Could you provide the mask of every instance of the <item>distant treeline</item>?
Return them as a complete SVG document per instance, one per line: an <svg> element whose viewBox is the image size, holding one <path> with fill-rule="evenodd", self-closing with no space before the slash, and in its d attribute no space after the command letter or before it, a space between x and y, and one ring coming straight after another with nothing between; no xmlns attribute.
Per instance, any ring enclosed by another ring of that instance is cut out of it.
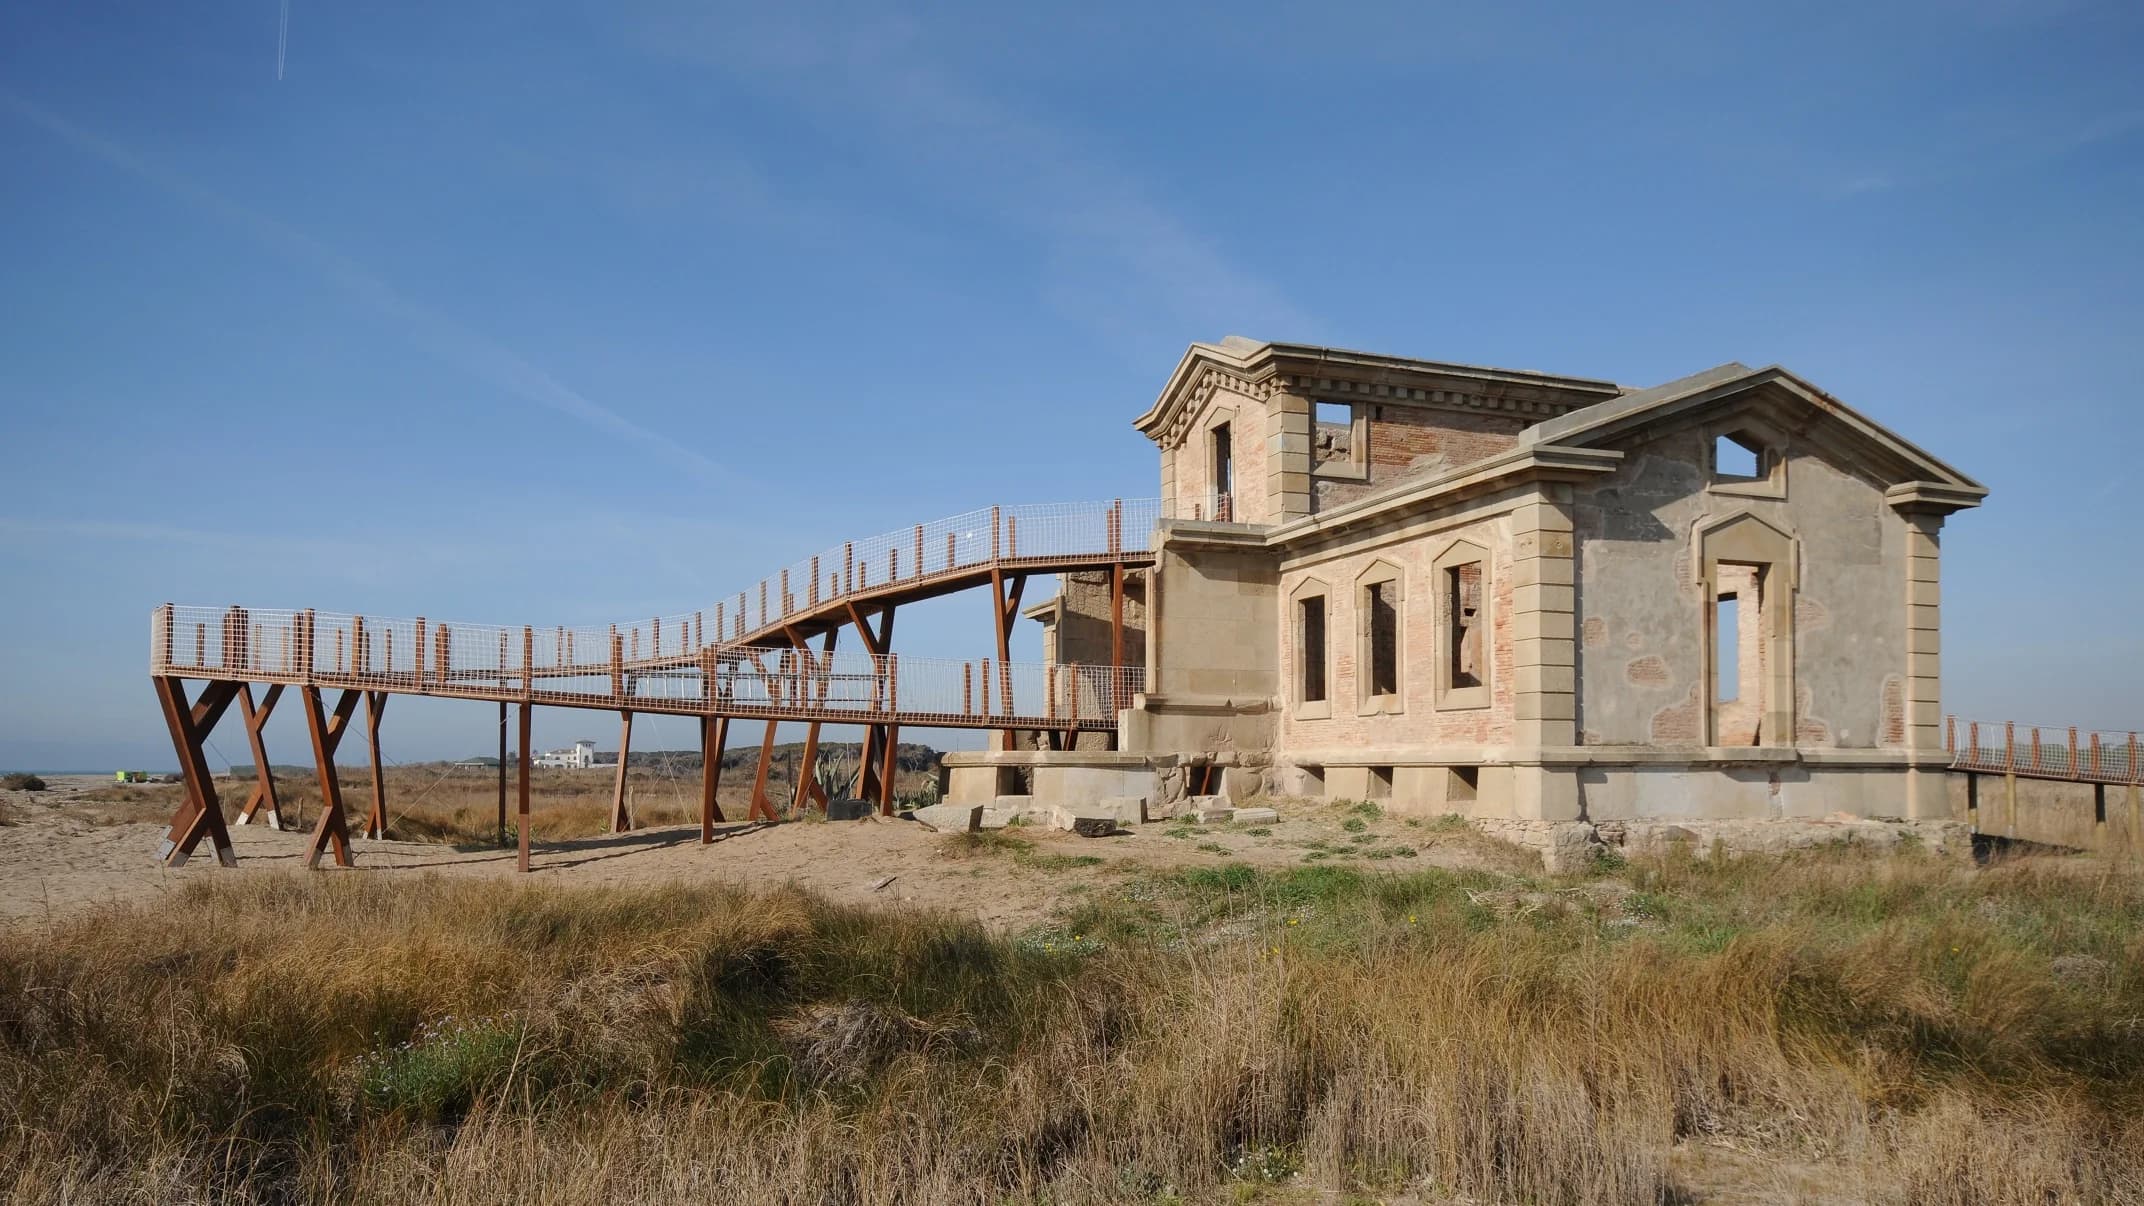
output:
<svg viewBox="0 0 2144 1206"><path fill-rule="evenodd" d="M698 749L632 751L631 769L677 774L699 771L703 760ZM903 772L935 771L942 753L929 745L903 742L897 746L897 766ZM861 754L859 742L821 742L818 755L820 766L853 767ZM802 757L803 742L790 742L773 746L770 771L793 774ZM724 771L756 765L760 747L754 742L743 745L733 745L725 751L722 761ZM403 763L396 766L443 769L452 766L494 770L498 764L496 756L481 756L452 762L445 760L423 763ZM277 777L306 777L315 772L310 765L270 764ZM242 778L254 776L253 764L233 764L229 774ZM616 751L596 751L598 764L616 764ZM337 764L346 767L354 764L345 755Z"/></svg>

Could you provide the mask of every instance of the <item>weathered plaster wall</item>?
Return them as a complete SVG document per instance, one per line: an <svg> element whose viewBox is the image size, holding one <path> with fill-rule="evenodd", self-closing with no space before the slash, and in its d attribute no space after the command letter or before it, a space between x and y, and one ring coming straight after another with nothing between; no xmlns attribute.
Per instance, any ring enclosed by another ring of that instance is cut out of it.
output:
<svg viewBox="0 0 2144 1206"><path fill-rule="evenodd" d="M1352 549L1345 553L1290 561L1281 572L1279 621L1269 638L1279 644L1281 693L1277 751L1305 763L1377 749L1422 751L1431 746L1493 747L1511 742L1513 716L1511 531L1507 517L1493 515L1427 533L1395 534L1376 544ZM1448 546L1463 539L1489 550L1488 629L1489 707L1438 710L1436 668L1449 649L1436 609L1438 586L1432 563ZM1356 661L1363 618L1355 580L1379 560L1398 566L1404 580L1400 650L1402 711L1396 714L1360 715L1361 670ZM1295 617L1296 591L1311 579L1324 584L1327 601L1328 717L1307 716L1296 700L1300 679Z"/></svg>
<svg viewBox="0 0 2144 1206"><path fill-rule="evenodd" d="M1174 502L1176 517L1214 520L1212 498L1214 487L1210 432L1225 416L1231 427L1233 493L1230 520L1240 523L1271 523L1275 518L1269 492L1268 465L1269 423L1268 404L1219 387L1201 408L1189 428L1185 444L1166 452L1163 476L1166 496Z"/></svg>
<svg viewBox="0 0 2144 1206"><path fill-rule="evenodd" d="M1592 766L1578 770L1580 795L1585 819L1595 822L1644 818L1666 820L1819 819L1841 811L1859 817L1904 817L1906 800L1903 770L1887 767L1861 767L1798 763L1736 766L1697 763L1686 765Z"/></svg>
<svg viewBox="0 0 2144 1206"><path fill-rule="evenodd" d="M1800 585L1794 601L1796 746L1870 749L1902 743L1901 681L1906 668L1905 523L1885 502L1880 488L1799 450L1787 449L1785 499L1746 497L1707 490L1711 445L1708 434L1693 428L1631 445L1625 465L1606 480L1579 486L1574 495L1574 526L1578 541L1578 727L1584 744L1699 745L1710 684L1702 682L1705 599L1692 570L1692 534L1699 522L1747 512L1798 538Z"/></svg>
<svg viewBox="0 0 2144 1206"><path fill-rule="evenodd" d="M1162 526L1149 599L1148 685L1143 708L1128 711L1120 742L1125 750L1179 755L1248 751L1262 760L1272 745L1272 703L1276 689L1276 603L1278 559L1257 536L1229 526L1176 521Z"/></svg>

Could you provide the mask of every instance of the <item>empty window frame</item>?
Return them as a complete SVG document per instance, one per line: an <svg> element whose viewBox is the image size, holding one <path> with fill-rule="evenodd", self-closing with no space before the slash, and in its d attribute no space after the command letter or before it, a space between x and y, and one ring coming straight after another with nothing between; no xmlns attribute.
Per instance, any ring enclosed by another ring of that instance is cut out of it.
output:
<svg viewBox="0 0 2144 1206"><path fill-rule="evenodd" d="M1713 451L1713 466L1715 477L1721 480L1755 481L1765 476L1767 454L1762 441L1736 431L1715 436Z"/></svg>
<svg viewBox="0 0 2144 1206"><path fill-rule="evenodd" d="M1344 475L1359 474L1365 460L1366 425L1361 421L1360 408L1350 403L1314 401L1311 438L1313 471Z"/></svg>
<svg viewBox="0 0 2144 1206"><path fill-rule="evenodd" d="M1739 598L1734 592L1720 594L1715 601L1715 701L1721 703L1737 702L1740 694L1739 636L1738 631Z"/></svg>
<svg viewBox="0 0 2144 1206"><path fill-rule="evenodd" d="M1483 655L1482 606L1482 562L1474 561L1446 567L1443 572L1445 581L1449 687L1457 689L1481 687L1485 682Z"/></svg>
<svg viewBox="0 0 2144 1206"><path fill-rule="evenodd" d="M1229 518L1229 499L1233 492L1232 480L1233 470L1231 424L1223 423L1211 429L1211 472L1214 518L1224 520Z"/></svg>
<svg viewBox="0 0 2144 1206"><path fill-rule="evenodd" d="M1327 699L1327 620L1325 595L1304 597L1297 602L1298 703L1321 703Z"/></svg>
<svg viewBox="0 0 2144 1206"><path fill-rule="evenodd" d="M1438 647L1436 655L1436 707L1461 709L1489 707L1493 661L1491 608L1493 604L1487 547L1463 539L1450 545L1432 564Z"/></svg>
<svg viewBox="0 0 2144 1206"><path fill-rule="evenodd" d="M1402 570L1391 561L1377 560L1360 572L1353 580L1354 668L1354 692L1359 715L1403 713L1406 684L1405 613L1406 586Z"/></svg>

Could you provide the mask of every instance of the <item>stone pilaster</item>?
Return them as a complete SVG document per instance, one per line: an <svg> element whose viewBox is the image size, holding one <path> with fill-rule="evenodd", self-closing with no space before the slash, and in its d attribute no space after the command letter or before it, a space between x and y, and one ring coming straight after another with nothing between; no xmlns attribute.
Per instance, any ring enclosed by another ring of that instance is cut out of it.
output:
<svg viewBox="0 0 2144 1206"><path fill-rule="evenodd" d="M1550 482L1540 487L1541 495L1513 510L1511 639L1513 646L1514 745L1523 751L1575 745L1575 551L1569 486ZM1568 773L1535 766L1515 766L1513 787L1515 815L1523 819L1565 820L1579 817L1575 779Z"/></svg>
<svg viewBox="0 0 2144 1206"><path fill-rule="evenodd" d="M1940 687L1940 534L1942 514L1909 510L1902 515L1906 526L1906 672L1904 698L1906 747L1917 753L1940 751L1944 743ZM1949 812L1945 774L1912 769L1908 775L1906 814L1909 818L1942 817Z"/></svg>
<svg viewBox="0 0 2144 1206"><path fill-rule="evenodd" d="M1307 397L1283 393L1274 396L1268 408L1268 495L1273 507L1272 521L1278 523L1306 516L1312 513L1311 476L1311 455L1312 405Z"/></svg>

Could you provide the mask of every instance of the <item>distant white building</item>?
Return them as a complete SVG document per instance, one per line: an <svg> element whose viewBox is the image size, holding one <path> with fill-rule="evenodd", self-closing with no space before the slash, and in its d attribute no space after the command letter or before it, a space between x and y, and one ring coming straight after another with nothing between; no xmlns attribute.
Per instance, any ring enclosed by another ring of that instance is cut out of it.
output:
<svg viewBox="0 0 2144 1206"><path fill-rule="evenodd" d="M532 757L533 765L539 767L576 769L587 769L596 765L595 754L595 742L586 739L576 741L570 747L545 751Z"/></svg>

